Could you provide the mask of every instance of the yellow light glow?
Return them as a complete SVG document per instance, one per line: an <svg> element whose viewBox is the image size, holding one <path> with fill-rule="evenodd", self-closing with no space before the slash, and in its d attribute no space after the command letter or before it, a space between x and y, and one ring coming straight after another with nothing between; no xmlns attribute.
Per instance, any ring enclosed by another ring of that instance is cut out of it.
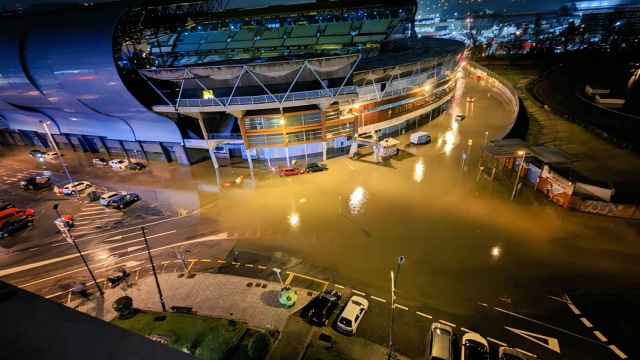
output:
<svg viewBox="0 0 640 360"><path fill-rule="evenodd" d="M354 189L350 196L349 203L350 210L353 215L356 215L361 212L363 206L366 201L366 190L361 186L359 186Z"/></svg>
<svg viewBox="0 0 640 360"><path fill-rule="evenodd" d="M279 124L280 122L280 125L284 126L285 124L285 119L280 119Z"/></svg>
<svg viewBox="0 0 640 360"><path fill-rule="evenodd" d="M214 98L214 94L213 90L203 90L202 93L202 99L212 99Z"/></svg>
<svg viewBox="0 0 640 360"><path fill-rule="evenodd" d="M294 212L293 212L289 215L288 220L290 225L295 228L296 227L298 227L300 223L300 217L298 213Z"/></svg>
<svg viewBox="0 0 640 360"><path fill-rule="evenodd" d="M498 246L493 246L491 249L491 256L495 259L500 257L502 253L502 249Z"/></svg>

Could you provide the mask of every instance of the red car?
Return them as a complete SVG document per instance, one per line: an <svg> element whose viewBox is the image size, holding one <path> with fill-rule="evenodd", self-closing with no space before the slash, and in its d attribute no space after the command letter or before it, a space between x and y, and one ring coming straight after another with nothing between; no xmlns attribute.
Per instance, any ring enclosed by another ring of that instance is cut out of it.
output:
<svg viewBox="0 0 640 360"><path fill-rule="evenodd" d="M283 167L285 168L280 168L279 173L280 176L292 176L299 175L303 173L303 170L299 168L295 167Z"/></svg>
<svg viewBox="0 0 640 360"><path fill-rule="evenodd" d="M20 230L33 225L35 213L32 209L25 209L27 210L12 208L4 211L0 214L0 239L7 237Z"/></svg>

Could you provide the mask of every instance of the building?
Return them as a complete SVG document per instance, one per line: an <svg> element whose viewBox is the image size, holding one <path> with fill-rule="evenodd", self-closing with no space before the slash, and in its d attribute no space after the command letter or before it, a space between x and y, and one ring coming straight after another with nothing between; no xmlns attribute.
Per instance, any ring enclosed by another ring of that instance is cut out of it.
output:
<svg viewBox="0 0 640 360"><path fill-rule="evenodd" d="M450 40L415 37L415 0L397 0L392 6L381 0L347 0L338 2L323 0L285 0L275 1L241 0L192 2L148 1L131 8L122 3L98 4L64 10L64 16L58 13L32 14L9 18L0 27L0 31L7 34L0 45L6 55L0 58L0 124L5 142L47 146L44 124L48 124L56 142L63 148L166 160L189 164L208 156L221 157L286 161L311 154L326 156L345 153L357 135L375 132L381 137L395 135L437 117L450 103L462 58L463 44Z"/></svg>

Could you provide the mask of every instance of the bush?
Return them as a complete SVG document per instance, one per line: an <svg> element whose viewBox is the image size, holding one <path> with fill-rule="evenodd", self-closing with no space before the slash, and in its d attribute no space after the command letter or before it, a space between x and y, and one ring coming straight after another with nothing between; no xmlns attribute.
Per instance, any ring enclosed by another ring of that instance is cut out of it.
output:
<svg viewBox="0 0 640 360"><path fill-rule="evenodd" d="M260 332L252 337L249 343L248 348L248 352L249 356L253 359L264 359L267 355L271 346L271 339L265 332Z"/></svg>

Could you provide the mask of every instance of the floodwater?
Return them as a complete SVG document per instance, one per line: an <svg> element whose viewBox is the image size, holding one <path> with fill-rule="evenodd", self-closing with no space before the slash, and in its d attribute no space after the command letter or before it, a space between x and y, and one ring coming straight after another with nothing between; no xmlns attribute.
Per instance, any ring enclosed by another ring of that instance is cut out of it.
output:
<svg viewBox="0 0 640 360"><path fill-rule="evenodd" d="M479 154L487 131L489 139L503 135L508 126L509 111L506 104L488 88L471 80L462 80L452 109L421 129L431 133L434 139L432 144L420 146L404 146L402 155L383 166L367 161L354 161L344 157L327 161L330 171L286 178L259 175L251 185L226 189L214 196L215 206L202 213L222 229L239 234L237 248L273 252L283 252L300 259L330 280L347 284L358 284L360 290L387 294L389 285L389 270L395 267L395 259L402 254L408 259L402 267L399 289L404 298L429 304L451 312L465 312L468 304L505 297L534 301L532 296L544 296L571 288L612 285L611 280L637 284L640 266L635 260L638 254L639 227L626 221L580 214L561 209L526 189L514 203L510 201L511 188L507 183L495 184L483 179L476 183ZM454 118L460 111L468 116L463 122L456 122ZM475 96L475 104L465 102L466 96ZM408 133L399 138L404 144L408 144ZM463 153L470 151L463 168Z"/></svg>

